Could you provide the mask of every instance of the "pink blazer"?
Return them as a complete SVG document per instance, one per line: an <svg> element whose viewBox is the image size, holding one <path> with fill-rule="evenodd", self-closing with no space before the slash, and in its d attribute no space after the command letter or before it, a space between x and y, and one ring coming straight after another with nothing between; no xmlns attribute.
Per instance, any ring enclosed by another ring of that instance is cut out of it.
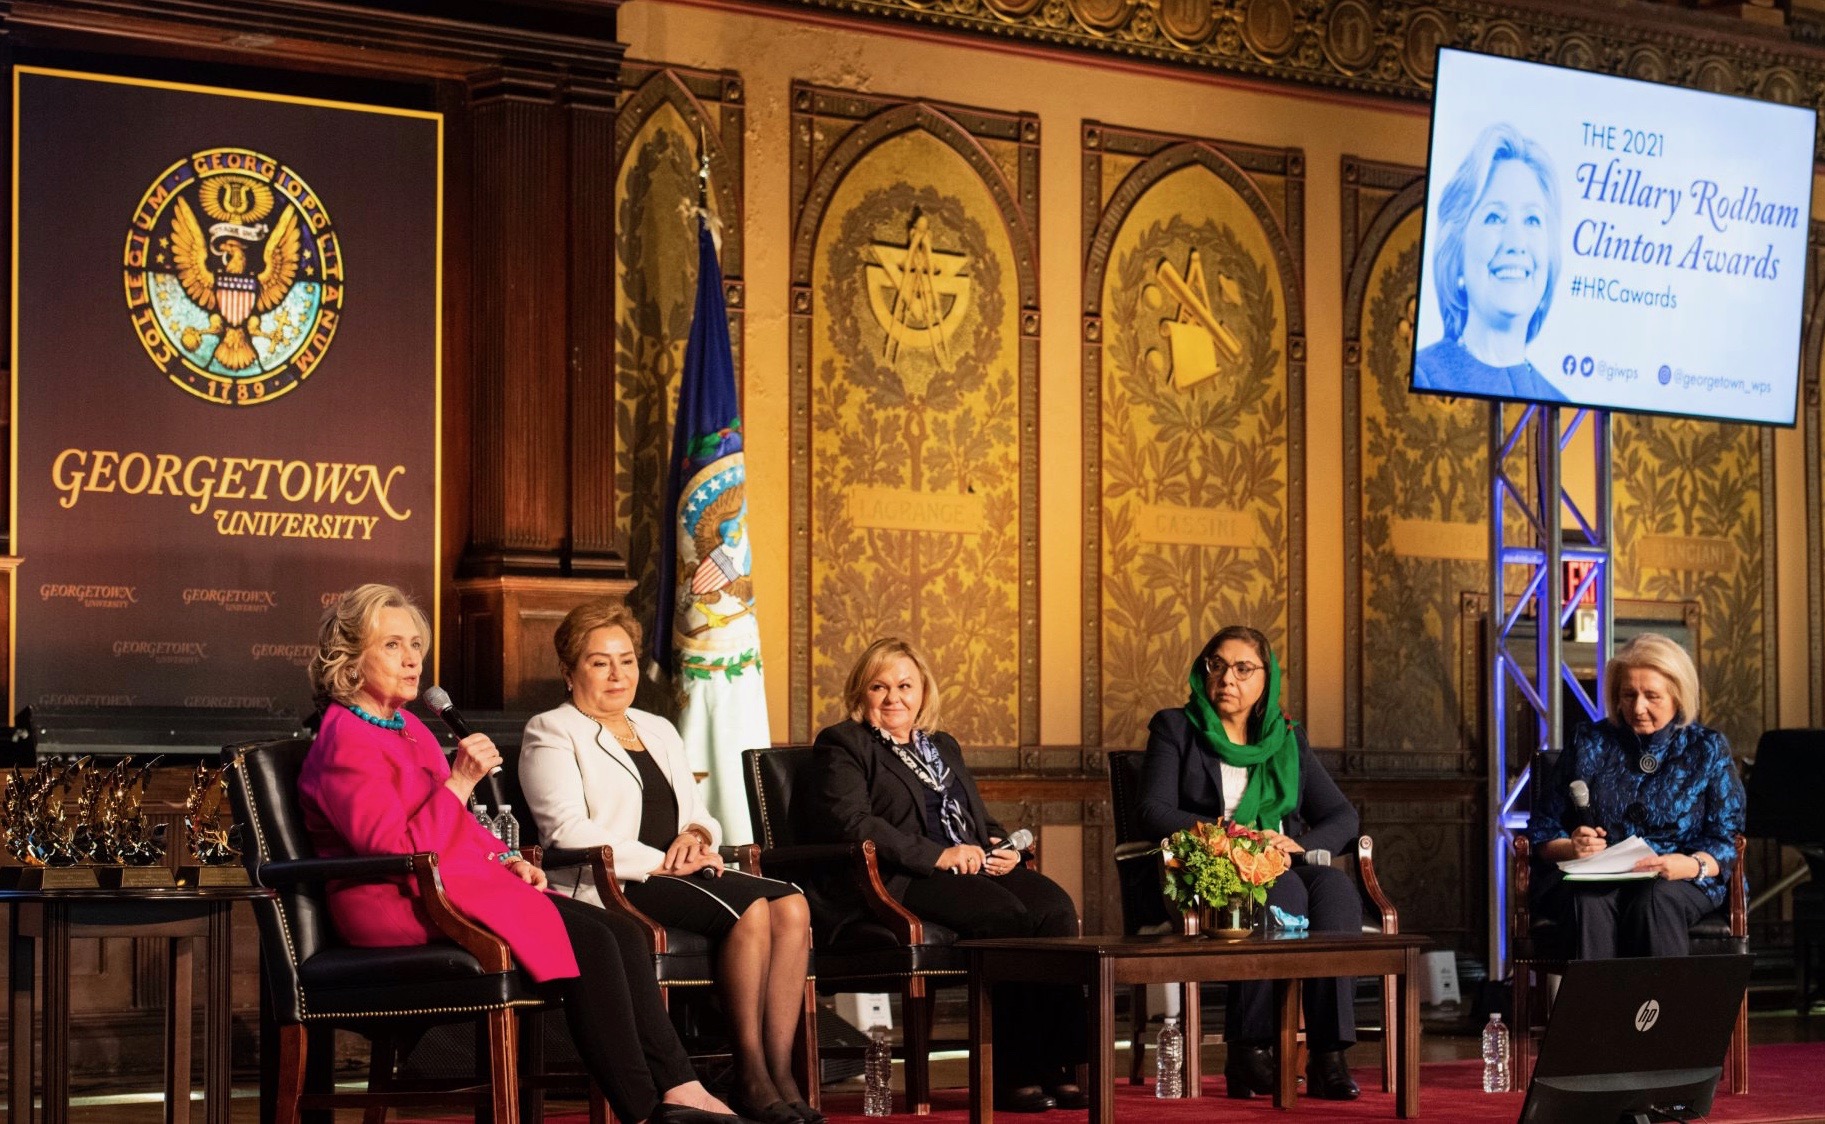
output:
<svg viewBox="0 0 1825 1124"><path fill-rule="evenodd" d="M418 718L406 712L404 735L373 726L339 704L330 706L306 760L299 781L306 826L317 852L327 858L436 851L444 890L458 910L507 941L517 963L537 981L580 975L570 941L555 907L540 893L489 857L501 844L478 824L444 783L452 773L439 743ZM427 919L407 878L392 881L331 884L329 902L332 918L343 939L360 948L424 944L440 938Z"/></svg>

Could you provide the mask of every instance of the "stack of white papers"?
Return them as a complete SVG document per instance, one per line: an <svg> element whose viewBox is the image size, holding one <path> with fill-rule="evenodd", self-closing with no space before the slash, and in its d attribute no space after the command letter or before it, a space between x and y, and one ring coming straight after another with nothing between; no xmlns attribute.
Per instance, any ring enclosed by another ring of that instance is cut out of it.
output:
<svg viewBox="0 0 1825 1124"><path fill-rule="evenodd" d="M1638 836L1632 836L1622 842L1585 858L1564 861L1557 864L1566 879L1573 881L1616 881L1658 878L1657 871L1633 871L1634 866L1640 859L1653 857L1656 853Z"/></svg>

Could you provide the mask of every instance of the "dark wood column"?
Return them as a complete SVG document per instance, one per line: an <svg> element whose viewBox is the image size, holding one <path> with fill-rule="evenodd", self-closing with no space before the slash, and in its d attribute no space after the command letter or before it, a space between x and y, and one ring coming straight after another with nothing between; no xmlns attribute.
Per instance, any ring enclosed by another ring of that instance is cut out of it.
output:
<svg viewBox="0 0 1825 1124"><path fill-rule="evenodd" d="M565 92L564 111L570 144L569 179L570 350L567 357L570 395L570 475L569 562L572 575L627 575L624 546L617 540L615 511L618 498L615 485L616 262L616 109L619 81L606 74L573 76Z"/></svg>

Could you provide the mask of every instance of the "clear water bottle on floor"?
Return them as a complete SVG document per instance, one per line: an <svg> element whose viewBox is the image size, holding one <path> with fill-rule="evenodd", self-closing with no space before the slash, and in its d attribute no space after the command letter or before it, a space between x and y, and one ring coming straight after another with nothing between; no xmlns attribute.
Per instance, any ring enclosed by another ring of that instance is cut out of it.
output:
<svg viewBox="0 0 1825 1124"><path fill-rule="evenodd" d="M887 1027L876 1025L869 1030L869 1041L864 1058L864 1091L863 1114L870 1117L889 1116L893 1111L893 1098L891 1076L892 1056Z"/></svg>
<svg viewBox="0 0 1825 1124"><path fill-rule="evenodd" d="M520 827L511 810L511 805L502 804L493 825L494 834L501 840L504 850L511 852L517 852L519 848L520 834Z"/></svg>
<svg viewBox="0 0 1825 1124"><path fill-rule="evenodd" d="M1510 1040L1509 1029L1503 1022L1499 1012L1492 1014L1482 1033L1482 1056L1484 1064L1482 1089L1486 1093L1504 1093L1510 1090Z"/></svg>
<svg viewBox="0 0 1825 1124"><path fill-rule="evenodd" d="M1155 1095L1159 1098L1180 1098L1184 1096L1183 1066L1185 1043L1179 1017L1165 1016L1157 1038L1156 1082Z"/></svg>

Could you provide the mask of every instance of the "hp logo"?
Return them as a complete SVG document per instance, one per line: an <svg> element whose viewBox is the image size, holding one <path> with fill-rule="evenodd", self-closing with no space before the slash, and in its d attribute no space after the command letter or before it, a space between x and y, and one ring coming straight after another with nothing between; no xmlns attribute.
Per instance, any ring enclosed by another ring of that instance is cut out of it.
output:
<svg viewBox="0 0 1825 1124"><path fill-rule="evenodd" d="M1657 1022L1660 1012L1660 1008L1656 1000L1650 998L1641 1005L1636 1014L1634 1020L1635 1029L1639 1032L1645 1032L1651 1029Z"/></svg>

